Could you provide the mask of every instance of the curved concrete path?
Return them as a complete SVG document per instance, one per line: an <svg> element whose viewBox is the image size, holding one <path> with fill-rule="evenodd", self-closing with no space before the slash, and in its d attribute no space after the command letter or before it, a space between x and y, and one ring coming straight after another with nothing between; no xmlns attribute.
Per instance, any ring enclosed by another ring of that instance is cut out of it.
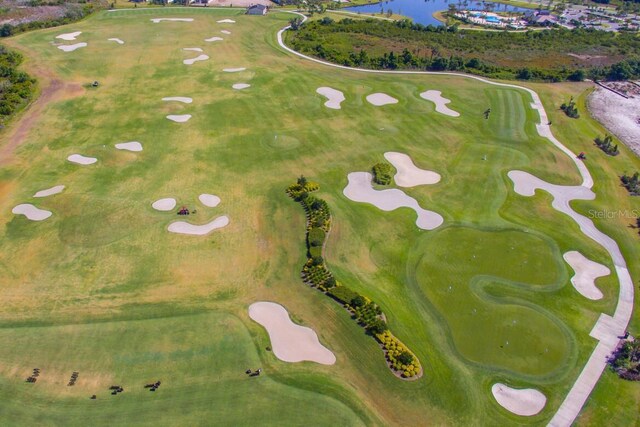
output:
<svg viewBox="0 0 640 427"><path fill-rule="evenodd" d="M604 247L612 257L619 280L619 298L613 317L602 313L590 335L599 341L584 368L558 410L549 423L550 426L571 426L577 417L600 377L607 364L607 358L619 342L618 336L623 334L631 318L633 308L634 288L626 263L615 241L597 229L592 221L572 210L568 205L570 199L557 201L566 203L566 208L572 212L562 210L579 224L581 231ZM575 154L554 137L548 124L549 119L538 94L531 89L512 84L494 82L480 77L464 74L447 72L370 70L343 66L323 61L297 52L284 44L282 34L291 27L287 26L277 32L277 41L281 48L301 58L327 66L357 72L380 74L448 75L477 80L492 85L526 91L532 98L531 108L537 111L540 117L540 123L536 124L538 134L549 141L572 159L582 178L581 191L590 190L593 186L593 180L585 164L577 158ZM305 22L307 17L300 13L282 11L300 16Z"/></svg>

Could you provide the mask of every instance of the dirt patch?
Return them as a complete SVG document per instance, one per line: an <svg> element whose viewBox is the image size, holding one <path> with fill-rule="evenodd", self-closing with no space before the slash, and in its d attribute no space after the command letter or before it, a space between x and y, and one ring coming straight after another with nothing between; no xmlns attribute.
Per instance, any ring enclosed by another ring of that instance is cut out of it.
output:
<svg viewBox="0 0 640 427"><path fill-rule="evenodd" d="M605 126L609 131L615 135L637 155L640 155L640 88L629 83L625 84L620 83L615 85L609 84L607 85L613 89L628 96L628 99L625 98L604 88L598 88L588 97L588 108L592 116Z"/></svg>

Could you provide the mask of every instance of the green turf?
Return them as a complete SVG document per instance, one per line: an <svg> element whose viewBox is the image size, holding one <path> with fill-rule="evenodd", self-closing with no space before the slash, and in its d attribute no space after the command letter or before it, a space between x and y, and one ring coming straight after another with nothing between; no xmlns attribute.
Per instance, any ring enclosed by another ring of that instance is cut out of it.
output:
<svg viewBox="0 0 640 427"><path fill-rule="evenodd" d="M292 16L275 12L265 17L241 16L242 10L207 8L105 12L72 26L23 34L7 41L26 55L25 69L34 72L43 66L69 83L101 82L79 96L50 104L0 176L0 399L0 420L9 425L113 423L176 425L207 424L219 418L221 424L411 425L430 424L538 425L550 419L596 344L588 334L601 312L612 313L617 300L617 282L613 276L597 281L606 298L596 303L583 299L569 283L571 272L560 256L571 249L612 267L604 250L582 235L571 220L551 208L548 194L527 198L514 195L507 171L521 169L558 184L578 184L580 178L571 160L535 133L536 116L527 93L454 77L365 75L309 63L279 50L274 35ZM381 304L394 333L419 357L426 373L418 382L403 382L389 372L378 347L335 302L302 284L299 273L305 257L304 216L283 190L302 173L321 184L319 196L329 203L334 217L324 256L337 279ZM441 173L441 183L404 190L423 206L444 215L445 225L432 232L417 230L413 210L386 212L344 198L347 173L368 170L390 150L408 153L419 167ZM557 113L558 102L585 89L581 85L539 86L558 137L575 151L587 151L599 199L573 204L578 211L639 207L620 189L615 172L640 169L639 161L624 150L616 159L606 158L589 141L601 131L588 117L572 122ZM270 344L265 331L247 317L246 307L259 299L283 303L295 321L313 328L338 359L335 366L283 363L264 348ZM231 225L206 237L178 236L165 231L175 214L154 211L151 202L168 196L198 212L188 220L200 224L226 213ZM490 386L497 381L543 390L549 402L541 414L525 419L508 414L490 396ZM627 389L608 377L586 410L594 426L607 409L637 418L635 410L615 397ZM619 242L635 278L639 273L637 235L624 218L595 223ZM440 89L461 118L444 117L418 95L426 89ZM57 34L78 30L90 46L67 54L50 45ZM17 203L33 203L55 214L40 224L10 214ZM345 92L342 110L327 110L315 89L327 85ZM363 99L372 92L384 92L400 100L396 106L373 107ZM182 47L202 47L212 59L186 67L181 60L196 56ZM74 152L99 158L98 164L81 168L64 160ZM136 140L142 142L145 151L136 154L114 150L114 143ZM64 193L36 201L31 194L57 184L68 185ZM223 199L217 208L206 208L196 200L200 193L214 193ZM248 365L262 366L266 374L252 384L242 374ZM195 17L193 23L150 23L157 16ZM43 370L42 382L23 383L35 363ZM110 397L105 390L115 380L128 389L122 396ZM167 383L152 396L141 387L155 378ZM194 104L162 103L164 96L191 96ZM190 122L179 124L166 120L166 114L192 114ZM82 373L74 390L64 384L73 369ZM241 92L230 88L238 81L253 85ZM227 67L248 67L242 73L222 73ZM215 21L230 16L238 23L224 26ZM226 40L207 44L203 39L218 35ZM110 37L122 38L124 46L106 40ZM488 121L481 113L492 108Z"/></svg>

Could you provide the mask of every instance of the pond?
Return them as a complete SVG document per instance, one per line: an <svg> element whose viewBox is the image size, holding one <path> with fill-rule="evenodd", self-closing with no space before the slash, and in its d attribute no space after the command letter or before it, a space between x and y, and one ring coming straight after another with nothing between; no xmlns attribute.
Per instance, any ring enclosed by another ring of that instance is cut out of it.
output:
<svg viewBox="0 0 640 427"><path fill-rule="evenodd" d="M342 9L347 11L365 14L377 13L391 11L396 14L404 15L411 19L416 23L427 25L431 24L437 26L442 25L442 23L433 17L433 13L448 10L450 4L455 5L460 10L488 10L496 12L525 12L532 9L523 8L500 3L462 0L389 0L382 2L344 8ZM534 7L540 3L534 0L531 4Z"/></svg>

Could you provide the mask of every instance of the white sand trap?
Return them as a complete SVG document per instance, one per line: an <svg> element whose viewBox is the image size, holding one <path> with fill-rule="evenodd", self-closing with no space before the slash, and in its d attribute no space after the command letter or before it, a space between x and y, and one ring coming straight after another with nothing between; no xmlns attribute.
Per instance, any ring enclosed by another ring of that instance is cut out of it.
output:
<svg viewBox="0 0 640 427"><path fill-rule="evenodd" d="M36 221L40 221L44 220L48 218L52 215L52 212L46 210L40 209L35 206L31 204L21 204L16 206L12 209L12 213L25 215L29 220Z"/></svg>
<svg viewBox="0 0 640 427"><path fill-rule="evenodd" d="M82 32L80 31L76 31L78 32L73 32L69 33L61 34L55 37L57 39L59 39L67 41L71 41L76 40L76 36L77 38Z"/></svg>
<svg viewBox="0 0 640 427"><path fill-rule="evenodd" d="M418 168L409 156L405 154L397 152L385 152L384 157L398 170L394 177L395 183L401 187L412 187L420 185L429 185L438 183L441 179L441 176L435 172Z"/></svg>
<svg viewBox="0 0 640 427"><path fill-rule="evenodd" d="M384 211L391 211L403 207L407 207L414 210L418 216L416 224L420 229L431 230L437 228L443 223L443 217L435 212L421 208L416 200L398 189L389 189L380 191L376 190L372 187L372 175L367 172L353 172L348 175L348 183L342 193L351 200L357 202L369 203Z"/></svg>
<svg viewBox="0 0 640 427"><path fill-rule="evenodd" d="M232 34L231 33L230 31L226 30L221 30L221 33L228 35Z"/></svg>
<svg viewBox="0 0 640 427"><path fill-rule="evenodd" d="M61 45L57 46L58 48L59 49L65 52L70 52L80 48L85 47L88 45L86 42L75 43L77 44L67 45Z"/></svg>
<svg viewBox="0 0 640 427"><path fill-rule="evenodd" d="M507 386L501 383L497 383L492 386L492 393L497 402L504 408L515 414L523 416L532 416L538 414L544 407L546 403L546 396L539 391L534 389L515 389Z"/></svg>
<svg viewBox="0 0 640 427"><path fill-rule="evenodd" d="M152 207L157 210L160 211L170 211L174 209L176 205L176 200L173 198L162 198L152 203Z"/></svg>
<svg viewBox="0 0 640 427"><path fill-rule="evenodd" d="M109 38L108 41L112 41L117 43L121 45L125 43L124 41L118 38Z"/></svg>
<svg viewBox="0 0 640 427"><path fill-rule="evenodd" d="M335 355L320 343L317 334L310 328L298 325L292 322L286 309L281 305L271 302L256 302L249 306L249 317L267 330L274 355L279 359L286 362L310 361L325 365L333 365L336 361Z"/></svg>
<svg viewBox="0 0 640 427"><path fill-rule="evenodd" d="M217 196L210 194L201 194L200 196L199 194L199 199L202 204L208 207L216 207L220 203L221 199Z"/></svg>
<svg viewBox="0 0 640 427"><path fill-rule="evenodd" d="M124 150L128 151L137 152L143 151L143 148L140 142L134 141L130 141L132 142L128 142L115 144L115 147L120 150Z"/></svg>
<svg viewBox="0 0 640 427"><path fill-rule="evenodd" d="M232 87L233 89L240 90L248 88L252 85L244 83L235 83L237 84L233 84Z"/></svg>
<svg viewBox="0 0 640 427"><path fill-rule="evenodd" d="M73 154L69 156L68 155L67 160L71 162L83 165L88 165L93 164L97 162L97 158L84 156L79 154Z"/></svg>
<svg viewBox="0 0 640 427"><path fill-rule="evenodd" d="M324 104L327 108L334 109L341 109L341 104L345 99L343 92L329 87L319 87L315 92L329 99Z"/></svg>
<svg viewBox="0 0 640 427"><path fill-rule="evenodd" d="M611 272L606 266L590 260L577 251L569 251L562 256L565 260L575 272L575 275L571 278L571 282L576 290L585 297L591 300L598 300L603 298L602 292L596 287L595 282L597 278L609 275Z"/></svg>
<svg viewBox="0 0 640 427"><path fill-rule="evenodd" d="M186 115L167 115L166 118L170 120L175 122L182 123L187 122L192 116L188 114L184 114Z"/></svg>
<svg viewBox="0 0 640 427"><path fill-rule="evenodd" d="M367 96L366 99L368 102L375 106L382 106L390 104L397 104L398 100L386 94L382 93L375 93Z"/></svg>
<svg viewBox="0 0 640 427"><path fill-rule="evenodd" d="M221 216L206 224L202 225L195 225L182 221L178 221L171 223L168 227L168 231L179 234L198 235L205 235L217 229L225 227L229 224L229 218L226 216Z"/></svg>
<svg viewBox="0 0 640 427"><path fill-rule="evenodd" d="M238 68L226 68L222 70L225 72L227 72L231 73L236 72L240 72L246 70L246 68L242 67Z"/></svg>
<svg viewBox="0 0 640 427"><path fill-rule="evenodd" d="M196 62L200 61L204 61L209 59L209 56L204 54L201 54L195 58L183 60L183 63L186 65L192 65Z"/></svg>
<svg viewBox="0 0 640 427"><path fill-rule="evenodd" d="M154 23L159 23L163 21L183 22L193 22L193 18L154 18L150 20Z"/></svg>
<svg viewBox="0 0 640 427"><path fill-rule="evenodd" d="M57 194L61 193L65 188L65 186L63 185L59 185L43 190L39 191L33 195L33 197L38 198L46 197Z"/></svg>
<svg viewBox="0 0 640 427"><path fill-rule="evenodd" d="M224 39L221 37L214 37L216 36L207 39L204 39L205 42L210 42L221 41Z"/></svg>
<svg viewBox="0 0 640 427"><path fill-rule="evenodd" d="M420 97L426 100L430 101L434 103L436 112L453 117L459 117L461 114L447 107L446 104L448 104L452 101L448 99L441 96L441 91L435 90L428 90L421 93Z"/></svg>
<svg viewBox="0 0 640 427"><path fill-rule="evenodd" d="M221 20L218 20L217 23L235 23L236 21L229 19L225 19Z"/></svg>
<svg viewBox="0 0 640 427"><path fill-rule="evenodd" d="M174 101L189 104L193 102L193 99L189 97L181 97L177 96L179 97L166 97L162 98L162 101L170 102Z"/></svg>
<svg viewBox="0 0 640 427"><path fill-rule="evenodd" d="M201 48L195 47L191 47L193 48L183 48L184 51L188 51L203 52L203 49Z"/></svg>

